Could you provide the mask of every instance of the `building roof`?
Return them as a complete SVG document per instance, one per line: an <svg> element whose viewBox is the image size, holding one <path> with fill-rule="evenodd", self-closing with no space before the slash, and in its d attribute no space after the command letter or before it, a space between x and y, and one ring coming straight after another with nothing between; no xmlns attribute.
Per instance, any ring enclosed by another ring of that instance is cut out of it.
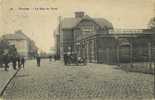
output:
<svg viewBox="0 0 155 100"><path fill-rule="evenodd" d="M144 34L143 29L111 29L113 30L109 30L109 34L143 34L143 32Z"/></svg>
<svg viewBox="0 0 155 100"><path fill-rule="evenodd" d="M79 22L85 19L93 20L94 21L102 28L114 29L113 28L113 27L112 23L111 23L105 19L103 18L92 18L87 15L81 18L75 18L71 17L65 18L61 21L61 28L64 29L71 29L75 27L78 23L81 23Z"/></svg>
<svg viewBox="0 0 155 100"><path fill-rule="evenodd" d="M36 50L39 48L34 44L36 43L32 40L21 31L19 31L21 30L17 31L13 34L8 34L2 35L2 37L0 39L2 38L2 40L7 40L5 41L14 40L16 41L17 40L27 40L25 41L29 42L29 46L31 49L32 50Z"/></svg>
<svg viewBox="0 0 155 100"><path fill-rule="evenodd" d="M70 29L77 25L78 23L78 21L79 23L81 19L77 18L76 19L74 18L64 18L61 22L61 28L64 29Z"/></svg>
<svg viewBox="0 0 155 100"><path fill-rule="evenodd" d="M24 34L25 33L19 32L21 33L17 32L14 34L6 34L2 36L3 39L12 40L25 40L29 38Z"/></svg>

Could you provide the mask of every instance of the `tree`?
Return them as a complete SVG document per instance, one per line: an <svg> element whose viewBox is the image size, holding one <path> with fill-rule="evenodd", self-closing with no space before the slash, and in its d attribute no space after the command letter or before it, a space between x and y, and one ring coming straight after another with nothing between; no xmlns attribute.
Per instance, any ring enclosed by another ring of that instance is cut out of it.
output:
<svg viewBox="0 0 155 100"><path fill-rule="evenodd" d="M10 60L12 57L16 57L17 55L17 50L14 45L9 45L9 43L7 41L3 40L1 41L0 42L0 63L4 63L4 58L7 56Z"/></svg>
<svg viewBox="0 0 155 100"><path fill-rule="evenodd" d="M9 47L9 43L7 41L3 40L1 40L0 43L0 49L1 47L0 51L0 55L2 55L4 53L4 49L5 50Z"/></svg>
<svg viewBox="0 0 155 100"><path fill-rule="evenodd" d="M151 29L155 29L155 17L151 18L151 19L148 24L148 27Z"/></svg>

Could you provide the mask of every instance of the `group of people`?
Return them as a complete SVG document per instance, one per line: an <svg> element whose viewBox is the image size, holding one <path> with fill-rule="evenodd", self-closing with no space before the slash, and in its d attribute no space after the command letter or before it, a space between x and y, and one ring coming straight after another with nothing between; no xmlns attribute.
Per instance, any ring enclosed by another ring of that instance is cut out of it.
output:
<svg viewBox="0 0 155 100"><path fill-rule="evenodd" d="M9 63L11 63L14 70L17 70L15 69L23 67L24 68L25 63L25 59L26 58L17 56L13 57L8 57L7 56L3 57L3 59L2 66L4 63L4 67L5 71L8 71L9 66L10 68Z"/></svg>
<svg viewBox="0 0 155 100"><path fill-rule="evenodd" d="M65 65L72 64L76 64L77 65L82 64L86 65L86 59L79 56L76 55L78 54L70 54L64 53L64 63Z"/></svg>
<svg viewBox="0 0 155 100"><path fill-rule="evenodd" d="M5 71L8 71L9 66L10 68L10 62L12 66L14 70L15 70L22 67L24 68L26 60L24 57L18 56L12 56L6 55L2 57L0 57L0 67L3 66L4 66ZM38 68L41 64L41 61L42 57L40 56L36 56L36 60ZM56 56L49 56L48 59L49 57L49 61L52 61L53 58L55 62L57 59L56 60Z"/></svg>
<svg viewBox="0 0 155 100"><path fill-rule="evenodd" d="M23 57L14 57L12 60L13 67L16 71L18 65L18 69L19 68L23 67L24 69L25 62L25 58Z"/></svg>
<svg viewBox="0 0 155 100"><path fill-rule="evenodd" d="M77 58L75 54L69 54L65 53L64 56L64 64L67 65L73 63L77 63Z"/></svg>
<svg viewBox="0 0 155 100"><path fill-rule="evenodd" d="M52 61L52 58L55 62L57 60L57 56L56 55L52 56L50 54L49 59L49 61Z"/></svg>

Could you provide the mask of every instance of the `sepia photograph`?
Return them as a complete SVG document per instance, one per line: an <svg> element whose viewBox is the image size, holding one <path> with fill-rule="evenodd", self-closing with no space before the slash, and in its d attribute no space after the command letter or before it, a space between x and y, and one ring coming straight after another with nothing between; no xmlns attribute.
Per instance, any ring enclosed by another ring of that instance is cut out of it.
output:
<svg viewBox="0 0 155 100"><path fill-rule="evenodd" d="M155 0L0 0L0 100L155 100Z"/></svg>

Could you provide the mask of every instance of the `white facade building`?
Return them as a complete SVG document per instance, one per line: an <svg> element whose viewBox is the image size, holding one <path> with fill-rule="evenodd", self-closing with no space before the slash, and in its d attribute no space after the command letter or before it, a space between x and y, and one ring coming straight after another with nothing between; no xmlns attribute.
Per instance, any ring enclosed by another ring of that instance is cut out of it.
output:
<svg viewBox="0 0 155 100"><path fill-rule="evenodd" d="M28 57L32 56L32 54L37 52L37 48L32 40L25 35L22 31L17 31L13 34L7 34L2 36L2 38L8 41L9 43L10 44L15 46L19 55L24 57Z"/></svg>

